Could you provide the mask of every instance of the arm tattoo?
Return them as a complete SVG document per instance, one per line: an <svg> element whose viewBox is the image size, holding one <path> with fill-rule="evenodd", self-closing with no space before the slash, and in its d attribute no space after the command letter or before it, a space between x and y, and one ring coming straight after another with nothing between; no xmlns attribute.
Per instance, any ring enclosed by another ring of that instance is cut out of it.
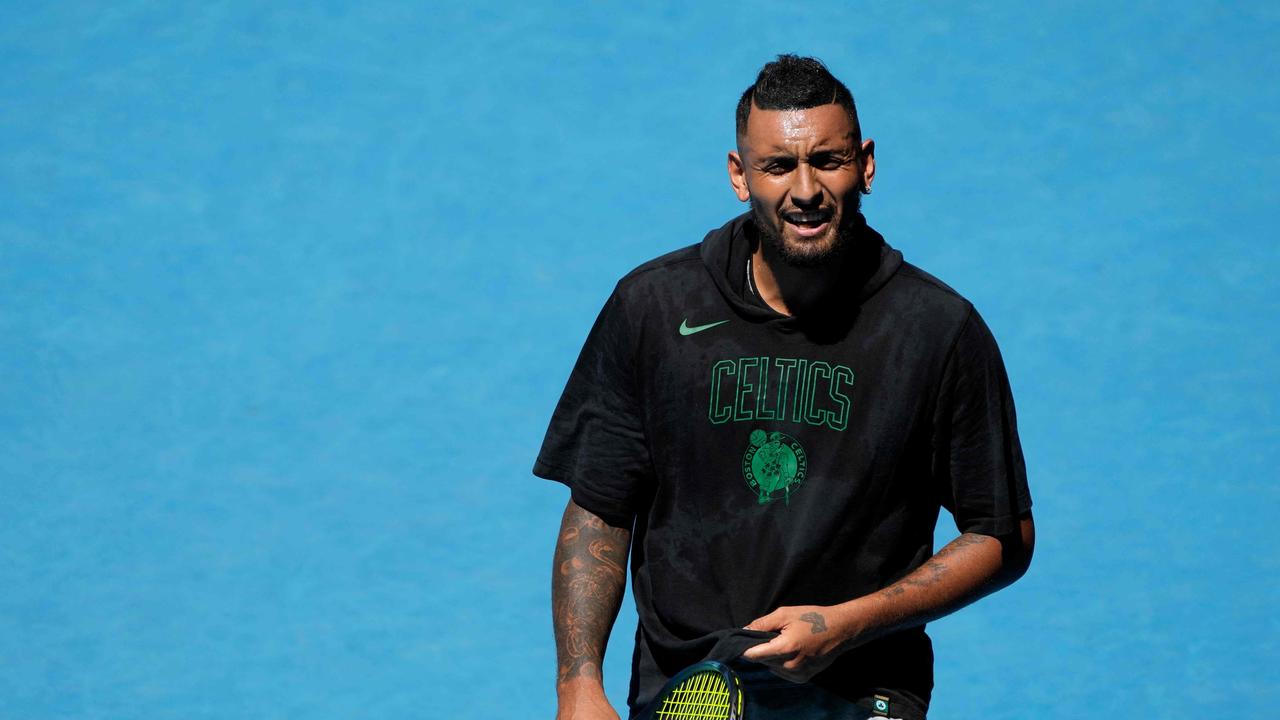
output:
<svg viewBox="0 0 1280 720"><path fill-rule="evenodd" d="M554 559L552 586L552 606L558 661L558 683L580 676L601 677L602 660L609 633L618 612L624 588L626 571L624 566L632 534L626 529L609 526L598 517L571 502L564 515Z"/></svg>
<svg viewBox="0 0 1280 720"><path fill-rule="evenodd" d="M814 610L801 615L799 619L811 624L811 634L819 634L827 631L827 627L824 616Z"/></svg>
<svg viewBox="0 0 1280 720"><path fill-rule="evenodd" d="M994 539L990 536L973 533L965 533L956 538L940 551L949 553L954 552L956 548L972 545L984 544Z"/></svg>
<svg viewBox="0 0 1280 720"><path fill-rule="evenodd" d="M946 560L961 548L981 544L995 540L988 536L972 533L964 533L948 544L921 566L899 581L882 590L882 596L892 598L903 594L908 586L925 589L940 582L949 570Z"/></svg>

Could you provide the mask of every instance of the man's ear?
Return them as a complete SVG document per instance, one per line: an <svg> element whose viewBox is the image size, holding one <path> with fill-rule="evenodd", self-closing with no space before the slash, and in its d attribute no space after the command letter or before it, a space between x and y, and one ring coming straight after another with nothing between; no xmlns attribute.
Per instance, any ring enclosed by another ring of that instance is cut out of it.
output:
<svg viewBox="0 0 1280 720"><path fill-rule="evenodd" d="M873 140L869 138L863 141L861 149L861 154L863 158L862 179L861 177L864 192L870 192L875 173L875 160L874 156L875 144Z"/></svg>
<svg viewBox="0 0 1280 720"><path fill-rule="evenodd" d="M730 151L728 154L728 161L727 165L728 169L729 179L735 193L739 200L745 202L749 200L750 196L749 190L747 186L745 166L740 155L737 151Z"/></svg>

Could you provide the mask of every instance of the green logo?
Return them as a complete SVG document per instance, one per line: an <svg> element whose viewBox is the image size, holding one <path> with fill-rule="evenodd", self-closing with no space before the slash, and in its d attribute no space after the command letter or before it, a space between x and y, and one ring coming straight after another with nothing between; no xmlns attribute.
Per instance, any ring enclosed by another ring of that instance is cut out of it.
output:
<svg viewBox="0 0 1280 720"><path fill-rule="evenodd" d="M889 716L890 701L888 697L880 695L874 695L874 708L876 716Z"/></svg>
<svg viewBox="0 0 1280 720"><path fill-rule="evenodd" d="M698 326L691 327L687 325L687 318L682 321L678 332L683 336L691 335L729 322L729 320L720 321Z"/></svg>
<svg viewBox="0 0 1280 720"><path fill-rule="evenodd" d="M750 444L742 459L742 470L749 487L756 493L759 504L764 505L782 497L787 504L790 496L803 482L807 472L807 454L797 440L783 433L756 429L750 433Z"/></svg>

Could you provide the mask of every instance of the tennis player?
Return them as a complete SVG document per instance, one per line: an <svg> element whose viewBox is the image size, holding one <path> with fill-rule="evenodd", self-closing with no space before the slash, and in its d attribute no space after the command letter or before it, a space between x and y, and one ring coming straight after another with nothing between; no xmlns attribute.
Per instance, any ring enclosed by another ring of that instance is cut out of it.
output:
<svg viewBox="0 0 1280 720"><path fill-rule="evenodd" d="M785 55L764 66L737 106L737 149L727 155L732 191L751 208L692 245L643 264L619 280L590 332L551 420L533 472L571 488L556 548L552 593L558 668L559 719L618 718L601 689L602 657L623 593L628 553L639 620L632 663L630 714L641 708L681 669L706 658L731 663L745 682L748 718L925 718L933 687L932 648L924 626L1008 584L1026 572L1034 541L1031 502L1010 388L996 341L973 305L936 278L907 262L863 217L860 204L875 182L875 144L862 134L852 95L818 60ZM952 516L961 535L935 553L931 538L941 507Z"/></svg>

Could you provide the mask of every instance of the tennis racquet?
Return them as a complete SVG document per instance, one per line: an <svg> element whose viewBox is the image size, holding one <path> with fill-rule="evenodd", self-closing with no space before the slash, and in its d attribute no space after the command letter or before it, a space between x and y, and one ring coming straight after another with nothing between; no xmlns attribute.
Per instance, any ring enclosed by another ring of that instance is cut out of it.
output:
<svg viewBox="0 0 1280 720"><path fill-rule="evenodd" d="M687 719L720 720L743 720L745 705L741 682L735 672L719 662L707 661L687 667L672 678L639 716L640 720L674 720Z"/></svg>

